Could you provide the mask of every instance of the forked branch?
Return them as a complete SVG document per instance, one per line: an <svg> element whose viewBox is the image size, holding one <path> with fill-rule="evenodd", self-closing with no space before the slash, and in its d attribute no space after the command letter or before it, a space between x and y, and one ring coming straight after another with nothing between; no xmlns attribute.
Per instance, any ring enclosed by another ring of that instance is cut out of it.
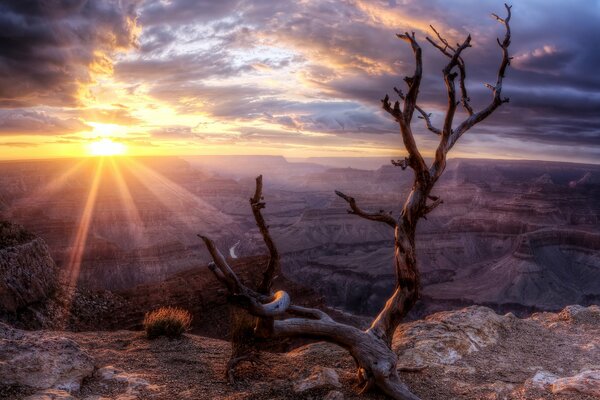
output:
<svg viewBox="0 0 600 400"><path fill-rule="evenodd" d="M376 213L369 213L364 211L358 207L354 198L336 190L335 193L341 198L345 200L348 204L350 208L348 211L349 214L354 214L369 220L383 222L390 226L394 228L396 227L396 221L390 214L383 211L380 211Z"/></svg>
<svg viewBox="0 0 600 400"><path fill-rule="evenodd" d="M404 79L409 89L403 100L403 110L400 112L400 105L397 100L392 107L387 93L382 101L383 109L392 115L399 124L404 145L409 155L409 164L415 172L415 176L421 180L428 180L428 175L427 166L415 142L411 127L411 122L416 106L422 75L422 51L417 41L416 42L414 31L411 35L407 32L403 34L397 34L397 37L407 42L411 45L415 59L415 70L412 76L406 76Z"/></svg>
<svg viewBox="0 0 600 400"><path fill-rule="evenodd" d="M465 84L465 66L460 53L467 47L470 47L470 36L460 45L455 48L449 45L447 40L442 37L436 30L432 28L443 45L443 47L428 37L428 41L451 59L443 71L448 93L448 104L442 138L437 149L434 163L429 172L435 182L440 177L445 168L446 156L460 137L473 126L487 118L502 104L508 102L508 98L502 98L502 85L506 70L510 63L511 58L508 53L511 37L510 23L512 6L505 4L507 18L502 18L495 14L491 15L505 26L505 33L503 41L497 40L502 52L502 58L499 68L495 85L486 84L492 91L492 100L489 105L478 112L474 112L468 103L468 97ZM463 106L467 104L468 117L455 128L452 128L456 107L454 83L455 75L451 72L454 67L458 67L460 74L460 82Z"/></svg>
<svg viewBox="0 0 600 400"><path fill-rule="evenodd" d="M509 102L509 98L502 97L503 80L506 74L506 70L510 64L511 58L508 51L511 41L511 31L510 27L511 13L512 6L505 4L507 14L506 18L501 18L494 14L491 15L505 27L505 34L503 40L497 39L497 42L501 49L502 57L498 71L495 85L485 84L492 90L492 99L489 105L478 112L471 115L458 125L446 146L446 153L450 150L461 136L472 127L485 119L489 116L501 105Z"/></svg>
<svg viewBox="0 0 600 400"><path fill-rule="evenodd" d="M431 115L430 113L426 113L421 107L416 104L415 103L415 108L420 114L419 119L423 119L428 130L429 130L437 135L441 135L441 131L437 128L433 126L430 119ZM406 97L402 91L396 87L393 87L394 90L400 98L404 101L406 100Z"/></svg>
<svg viewBox="0 0 600 400"><path fill-rule="evenodd" d="M467 91L465 82L466 78L466 67L463 59L459 55L457 64L460 75L459 82L461 93L461 103L469 115L473 115L473 110L470 104L470 99ZM434 40L428 37L425 38L429 42L436 48L440 50L443 54L452 59L457 50L431 25L430 27L436 35L438 39L443 45L441 45Z"/></svg>
<svg viewBox="0 0 600 400"><path fill-rule="evenodd" d="M261 283L258 288L258 293L266 294L270 292L275 273L280 270L280 257L276 246L271 236L261 211L266 206L263 200L262 190L263 184L261 174L256 179L256 183L255 192L252 198L250 198L250 204L256 224L259 229L262 236L263 240L269 251L269 260L266 268L263 273L263 277Z"/></svg>

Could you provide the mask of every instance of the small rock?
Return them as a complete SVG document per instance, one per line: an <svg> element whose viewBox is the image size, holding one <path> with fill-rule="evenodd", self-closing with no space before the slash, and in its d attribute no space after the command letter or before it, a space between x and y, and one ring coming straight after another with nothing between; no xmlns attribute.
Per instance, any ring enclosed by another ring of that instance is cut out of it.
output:
<svg viewBox="0 0 600 400"><path fill-rule="evenodd" d="M335 387L339 388L341 385L339 381L339 377L335 370L331 368L315 367L312 371L310 376L294 384L294 392L300 393L312 389L316 388Z"/></svg>
<svg viewBox="0 0 600 400"><path fill-rule="evenodd" d="M106 366L99 369L95 374L102 379L108 381L114 381L127 384L127 389L125 393L119 397L119 400L130 400L135 399L140 390L150 390L154 391L159 389L159 386L151 384L146 380L137 374L126 373L126 372L119 370L112 366Z"/></svg>
<svg viewBox="0 0 600 400"><path fill-rule="evenodd" d="M329 392L328 392L326 396L322 399L325 400L344 400L344 396L341 392L334 390Z"/></svg>
<svg viewBox="0 0 600 400"><path fill-rule="evenodd" d="M536 374L531 378L527 380L524 384L526 388L540 389L544 390L549 388L558 378L558 376L547 371L541 370L536 372Z"/></svg>

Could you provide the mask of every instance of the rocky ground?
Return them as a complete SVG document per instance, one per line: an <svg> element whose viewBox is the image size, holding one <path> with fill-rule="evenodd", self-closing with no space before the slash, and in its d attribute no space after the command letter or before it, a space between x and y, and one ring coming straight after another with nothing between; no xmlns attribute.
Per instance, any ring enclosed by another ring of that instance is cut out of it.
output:
<svg viewBox="0 0 600 400"><path fill-rule="evenodd" d="M149 342L141 332L128 331L79 333L44 331L27 332L0 325L0 398L38 400L55 399L117 400L153 399L384 399L377 392L358 397L352 388L355 376L353 361L344 350L328 344L318 343L300 347L288 353L265 353L258 365L244 365L238 368L236 385L229 385L222 374L231 348L227 342L189 334L179 340L158 339ZM473 307L435 314L424 320L404 324L395 337L394 346L400 357L401 376L413 391L423 399L600 399L600 307L571 306L558 313L540 313L522 320L509 314L502 316L485 307Z"/></svg>

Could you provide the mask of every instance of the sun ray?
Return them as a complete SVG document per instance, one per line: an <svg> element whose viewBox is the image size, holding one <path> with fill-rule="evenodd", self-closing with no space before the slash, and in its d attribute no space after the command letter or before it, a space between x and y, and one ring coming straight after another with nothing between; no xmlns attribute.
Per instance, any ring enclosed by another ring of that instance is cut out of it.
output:
<svg viewBox="0 0 600 400"><path fill-rule="evenodd" d="M62 189L69 180L71 178L78 172L86 160L80 160L58 176L54 178L45 185L35 190L31 193L17 200L7 208L6 213L11 217L15 217L22 209L25 210L27 214L31 214L44 207L44 203L40 203L40 199L49 199Z"/></svg>
<svg viewBox="0 0 600 400"><path fill-rule="evenodd" d="M70 250L68 261L66 268L63 272L64 273L68 284L67 303L67 308L70 308L73 296L78 282L82 259L85 248L90 226L92 220L100 183L102 175L104 159L102 157L98 162L83 210L80 217L76 234Z"/></svg>
<svg viewBox="0 0 600 400"><path fill-rule="evenodd" d="M142 234L143 224L137 207L134 201L130 191L121 171L121 166L114 158L110 158L111 170L114 178L116 182L119 196L123 210L126 216L129 232L133 239L135 244L138 245L142 242Z"/></svg>
<svg viewBox="0 0 600 400"><path fill-rule="evenodd" d="M191 229L196 230L195 222L188 217L184 218L181 214L182 208L189 210L196 209L200 210L199 215L213 216L215 220L219 219L222 223L218 224L222 226L233 223L233 220L199 197L163 175L135 160L129 159L125 161L128 169L154 196L166 209L173 213L174 218L183 225Z"/></svg>

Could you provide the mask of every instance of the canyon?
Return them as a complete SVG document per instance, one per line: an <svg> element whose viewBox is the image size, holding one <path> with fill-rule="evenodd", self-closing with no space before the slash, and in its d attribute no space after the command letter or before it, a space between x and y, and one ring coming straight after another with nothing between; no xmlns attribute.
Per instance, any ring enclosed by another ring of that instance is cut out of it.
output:
<svg viewBox="0 0 600 400"><path fill-rule="evenodd" d="M355 197L362 208L369 210L386 210L398 216L412 173L387 164L374 169L352 168L366 162L338 161L334 167L321 160L287 161L282 157L213 156L180 158L160 157L106 160L99 173L99 158L3 162L0 171L0 218L20 224L46 242L51 256L63 275L75 276L74 285L81 290L131 293L138 288L158 285L179 273L205 269L209 258L195 234L210 234L222 251L244 260L265 253L247 201L254 189L254 176L264 174L265 216L282 255L283 274L289 282L311 289L327 306L358 315L370 316L379 308L392 289L393 232L389 227L348 214L345 203L332 193L335 188ZM525 317L535 311L557 311L570 304L590 305L600 302L600 166L533 161L452 159L435 192L445 202L418 226L417 245L423 285L422 299L411 315L415 319L438 311L478 304Z"/></svg>

